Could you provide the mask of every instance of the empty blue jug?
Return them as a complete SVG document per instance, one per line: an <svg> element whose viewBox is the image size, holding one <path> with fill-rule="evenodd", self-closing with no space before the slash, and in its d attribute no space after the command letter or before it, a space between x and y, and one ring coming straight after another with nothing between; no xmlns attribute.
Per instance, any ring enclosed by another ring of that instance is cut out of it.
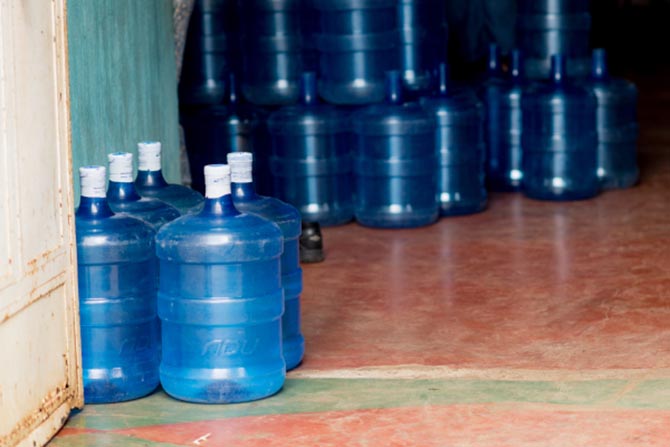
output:
<svg viewBox="0 0 670 447"><path fill-rule="evenodd" d="M471 90L449 91L446 64L440 64L439 68L440 88L436 96L421 98L421 106L437 120L437 127L434 134L434 145L440 161L433 166L438 179L438 198L441 216L451 216L475 213L485 209L487 202L487 194L485 186L484 163L485 150L482 125L483 115L483 108L476 95Z"/></svg>
<svg viewBox="0 0 670 447"><path fill-rule="evenodd" d="M116 152L108 155L110 175L107 197L109 205L115 213L126 213L148 223L157 230L164 224L173 220L180 216L179 211L166 203L157 199L143 198L136 192L133 180L133 154L125 152Z"/></svg>
<svg viewBox="0 0 670 447"><path fill-rule="evenodd" d="M494 191L516 191L520 190L523 178L522 155L522 115L521 100L525 85L521 52L515 49L512 53L509 78L503 81L486 84L483 96L485 107L485 137L487 148L487 186Z"/></svg>
<svg viewBox="0 0 670 447"><path fill-rule="evenodd" d="M299 240L302 229L300 212L292 206L273 198L258 195L255 190L252 174L253 154L245 152L228 153L228 162L231 172L233 203L239 211L263 217L277 224L282 231L283 239L283 253L281 259L282 286L284 290L284 313L282 319L282 329L283 351L287 370L293 369L299 365L304 355L304 338L300 330L301 314L300 297L302 290L302 271L300 267L299 250Z"/></svg>
<svg viewBox="0 0 670 447"><path fill-rule="evenodd" d="M427 225L436 221L439 215L437 197L437 155L435 145L435 119L417 104L402 102L402 83L399 71L390 71L387 76L387 103L371 106L355 114L353 119L355 132L358 142L355 162L356 182L355 216L359 223L370 227L393 228L406 228Z"/></svg>
<svg viewBox="0 0 670 447"><path fill-rule="evenodd" d="M344 112L328 105L319 104L316 92L316 81L314 73L304 73L302 80L301 103L283 108L271 115L269 125L273 143L272 169L276 196L298 208L304 221L317 222L324 226L342 224L353 220L353 175L351 137L346 125Z"/></svg>
<svg viewBox="0 0 670 447"><path fill-rule="evenodd" d="M639 170L637 164L637 141L639 133L639 127L637 117L637 89L634 84L623 79L611 77L608 72L605 49L596 49L593 53L593 65L591 77L588 83L589 88L595 93L598 101L597 119L598 137L598 175L604 189L632 187L637 181L639 176Z"/></svg>
<svg viewBox="0 0 670 447"><path fill-rule="evenodd" d="M204 199L202 195L193 189L180 185L167 183L162 174L161 161L161 142L142 142L138 144L138 172L135 181L135 186L140 195L145 197L158 199L176 208L182 215L197 210L201 205Z"/></svg>
<svg viewBox="0 0 670 447"><path fill-rule="evenodd" d="M277 225L260 217L241 213L235 209L231 195L229 166L225 165L209 165L205 167L206 197L202 211L182 217L164 226L156 235L156 249L161 271L158 301L158 313L162 322L163 354L160 369L161 384L169 395L185 401L203 403L229 403L250 401L269 396L280 390L284 383L286 367L282 353L281 320L283 312L283 293L281 282L282 233Z"/></svg>
<svg viewBox="0 0 670 447"><path fill-rule="evenodd" d="M550 82L530 87L522 99L523 121L523 133L522 137L524 178L523 189L526 195L532 198L547 200L573 200L590 198L598 194L600 189L597 174L597 154L598 140L596 122L597 101L595 95L586 88L571 82L566 75L566 59L561 55L554 55L552 59L552 76Z"/></svg>
<svg viewBox="0 0 670 447"><path fill-rule="evenodd" d="M518 5L517 28L517 46L522 50L525 60L525 73L531 79L545 79L547 74L550 70L550 57L555 54L561 54L569 60L568 73L570 77L584 77L588 76L590 64L590 49L589 38L591 27L590 4L589 0L519 0Z"/></svg>
<svg viewBox="0 0 670 447"><path fill-rule="evenodd" d="M142 397L153 391L159 384L158 372L160 343L158 320L156 310L157 261L154 250L154 230L146 222L124 215L115 215L109 206L105 196L106 170L101 166L80 167L81 200L75 215L83 381L84 385L84 398L86 403L105 403L118 402Z"/></svg>

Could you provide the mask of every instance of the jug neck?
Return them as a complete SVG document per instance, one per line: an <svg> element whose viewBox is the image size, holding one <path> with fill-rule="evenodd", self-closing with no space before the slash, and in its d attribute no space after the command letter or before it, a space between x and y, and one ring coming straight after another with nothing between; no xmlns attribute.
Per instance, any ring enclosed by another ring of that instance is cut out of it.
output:
<svg viewBox="0 0 670 447"><path fill-rule="evenodd" d="M229 76L229 86L228 103L233 107L237 105L238 103L238 96L236 82L236 78L234 73L230 73Z"/></svg>
<svg viewBox="0 0 670 447"><path fill-rule="evenodd" d="M261 197L257 194L253 181L248 183L232 183L233 195L236 201L250 202L251 201L257 200Z"/></svg>
<svg viewBox="0 0 670 447"><path fill-rule="evenodd" d="M448 96L449 92L448 68L445 63L440 63L438 70L438 77L439 87L438 92L440 96Z"/></svg>
<svg viewBox="0 0 670 447"><path fill-rule="evenodd" d="M301 85L300 100L301 104L306 105L314 105L318 103L317 89L316 84L316 74L313 72L306 72L302 74Z"/></svg>
<svg viewBox="0 0 670 447"><path fill-rule="evenodd" d="M606 51L603 49L594 49L592 57L592 70L591 75L593 79L600 80L605 80L609 78L609 72L608 68Z"/></svg>
<svg viewBox="0 0 670 447"><path fill-rule="evenodd" d="M240 214L238 210L234 206L231 194L227 194L223 196L215 198L206 198L204 202L204 206L200 214L200 215L220 217L228 217L235 216Z"/></svg>
<svg viewBox="0 0 670 447"><path fill-rule="evenodd" d="M81 196L80 200L80 204L76 212L76 217L91 219L101 219L110 217L114 215L108 203L107 198L103 197L91 197Z"/></svg>
<svg viewBox="0 0 670 447"><path fill-rule="evenodd" d="M556 54L551 57L551 80L554 85L561 85L565 83L567 79L566 61L565 57L561 54Z"/></svg>
<svg viewBox="0 0 670 447"><path fill-rule="evenodd" d="M108 189L107 194L107 199L114 202L118 202L123 201L130 202L139 201L141 198L137 192L133 183L131 182L118 182L110 180Z"/></svg>
<svg viewBox="0 0 670 447"><path fill-rule="evenodd" d="M403 99L402 96L402 79L399 70L392 70L387 72L386 73L386 98L388 103L393 104L402 104Z"/></svg>
<svg viewBox="0 0 670 447"><path fill-rule="evenodd" d="M145 171L139 170L137 176L136 180L136 184L143 188L156 188L154 189L163 188L169 186L167 182L164 178L161 170L153 171Z"/></svg>
<svg viewBox="0 0 670 447"><path fill-rule="evenodd" d="M497 44L493 43L489 45L489 51L487 67L487 72L490 77L499 76L501 72L500 57L500 50Z"/></svg>
<svg viewBox="0 0 670 447"><path fill-rule="evenodd" d="M511 65L510 69L511 75L513 82L518 83L522 81L524 75L523 70L523 60L522 55L520 50L516 49L512 51L511 58Z"/></svg>

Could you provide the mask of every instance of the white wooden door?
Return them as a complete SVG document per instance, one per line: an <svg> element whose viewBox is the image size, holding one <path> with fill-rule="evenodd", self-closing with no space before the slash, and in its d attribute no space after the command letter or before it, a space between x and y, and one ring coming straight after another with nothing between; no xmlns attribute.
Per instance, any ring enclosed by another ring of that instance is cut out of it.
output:
<svg viewBox="0 0 670 447"><path fill-rule="evenodd" d="M83 405L83 394L80 376L80 365L77 294L68 101L66 10L65 0L0 0L0 446L24 445L28 446L43 445L63 425L71 409Z"/></svg>

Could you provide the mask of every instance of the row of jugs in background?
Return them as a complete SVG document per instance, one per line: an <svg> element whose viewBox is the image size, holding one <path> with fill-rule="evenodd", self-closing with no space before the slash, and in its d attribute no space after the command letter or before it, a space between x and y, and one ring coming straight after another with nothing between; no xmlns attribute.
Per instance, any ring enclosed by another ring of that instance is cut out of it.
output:
<svg viewBox="0 0 670 447"><path fill-rule="evenodd" d="M219 104L224 101L229 72L240 74L242 81L242 93L247 100L255 105L278 106L298 102L300 77L304 71L320 72L319 94L329 102L337 104L366 104L383 100L385 72L392 69L401 70L406 90L417 94L429 91L434 80L433 67L446 57L446 22L442 0L196 0L187 36L182 76L180 82L180 102L184 105Z"/></svg>
<svg viewBox="0 0 670 447"><path fill-rule="evenodd" d="M553 200L592 198L602 189L631 187L636 183L639 173L636 159L638 128L636 112L637 102L637 91L633 83L610 76L607 67L605 50L599 49L593 50L590 76L584 79L568 77L565 58L560 55L553 56L550 82L531 81L525 76L522 52L512 51L509 72L505 77L501 69L497 48L492 46L491 51L489 77L482 86L480 95L485 105L485 133L487 149L487 184L491 191L513 191L524 190L530 197Z"/></svg>
<svg viewBox="0 0 670 447"><path fill-rule="evenodd" d="M138 175L134 182L131 153L110 153L110 181L107 189L105 167L91 166L80 168L82 197L76 213L76 222L82 349L85 402L90 403L115 402L146 396L161 383L169 394L188 401L219 403L247 401L273 394L281 388L286 370L294 368L302 361L305 343L300 330L300 297L303 285L298 255L298 239L301 231L299 212L289 205L255 193L251 175L252 155L248 153L230 154L230 164L234 167L235 181L231 192L229 166L208 166L205 170L209 180L206 199L185 187L167 184L160 171L160 143L141 143ZM156 198L140 197L139 192Z"/></svg>

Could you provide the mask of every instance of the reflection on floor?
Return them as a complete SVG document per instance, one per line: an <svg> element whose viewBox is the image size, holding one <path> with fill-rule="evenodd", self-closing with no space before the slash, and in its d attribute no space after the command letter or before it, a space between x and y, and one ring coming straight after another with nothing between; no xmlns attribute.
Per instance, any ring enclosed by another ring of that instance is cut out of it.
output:
<svg viewBox="0 0 670 447"><path fill-rule="evenodd" d="M353 224L324 231L329 255L325 263L305 266L304 331L307 341L307 359L289 378L283 392L270 399L242 405L202 406L176 402L160 391L145 399L122 404L90 406L74 416L51 444L55 446L151 445L250 446L515 446L669 446L670 440L670 129L665 125L670 111L670 91L644 88L652 84L641 79L642 99L641 184L632 190L608 192L591 201L560 204L535 202L516 195L494 195L486 214L445 220L425 229L406 231L375 231Z"/></svg>

